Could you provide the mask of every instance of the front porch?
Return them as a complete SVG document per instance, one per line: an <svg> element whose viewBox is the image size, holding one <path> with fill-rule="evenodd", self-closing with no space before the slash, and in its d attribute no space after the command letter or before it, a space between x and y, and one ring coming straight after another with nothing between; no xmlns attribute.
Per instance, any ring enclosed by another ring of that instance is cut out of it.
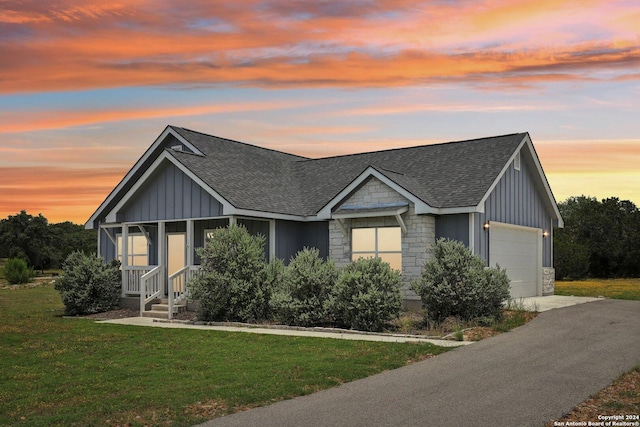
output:
<svg viewBox="0 0 640 427"><path fill-rule="evenodd" d="M165 278L164 266L131 266L123 267L123 275L127 277L123 279L122 298L137 298L141 317L154 317L171 319L174 314L186 309L188 296L186 284L191 278L199 274L200 265L187 265Z"/></svg>
<svg viewBox="0 0 640 427"><path fill-rule="evenodd" d="M241 218L232 216L210 218L162 221L129 222L106 224L101 224L99 228L98 241L99 253L107 260L117 259L121 262L122 282L121 306L128 308L139 309L141 316L171 318L178 312L186 308L188 297L186 286L188 280L197 275L200 270L200 262L195 249L203 246L213 230L233 224L245 225L250 232L267 236L265 251L268 259L271 255L270 235L272 228L270 221L251 218Z"/></svg>

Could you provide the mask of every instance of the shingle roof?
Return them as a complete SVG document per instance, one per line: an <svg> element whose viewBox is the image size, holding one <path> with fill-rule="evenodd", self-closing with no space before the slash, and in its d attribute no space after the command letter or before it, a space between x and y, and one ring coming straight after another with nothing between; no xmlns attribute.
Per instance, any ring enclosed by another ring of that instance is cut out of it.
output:
<svg viewBox="0 0 640 427"><path fill-rule="evenodd" d="M314 215L370 166L430 206L437 208L474 207L480 202L527 134L521 133L471 140L316 159L311 159L212 136L174 126L170 127L200 150L205 156L176 152L170 153L236 208L303 216Z"/></svg>

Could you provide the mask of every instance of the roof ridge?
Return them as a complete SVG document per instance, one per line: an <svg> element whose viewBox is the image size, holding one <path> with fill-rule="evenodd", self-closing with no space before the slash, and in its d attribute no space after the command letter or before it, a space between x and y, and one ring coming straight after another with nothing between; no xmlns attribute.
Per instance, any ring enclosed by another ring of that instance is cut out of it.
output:
<svg viewBox="0 0 640 427"><path fill-rule="evenodd" d="M279 154L298 158L298 161L310 160L310 158L291 153L257 145L218 136L204 133L204 132L197 131L179 126L169 125L172 129L181 130L189 132L210 138L214 138L219 140L226 141L257 149L268 151Z"/></svg>
<svg viewBox="0 0 640 427"><path fill-rule="evenodd" d="M414 149L419 148L449 145L473 142L483 140L488 140L509 137L520 135L525 135L529 132L518 132L514 133L492 136L463 140L459 140L429 144L425 144L406 147L401 147L379 150L355 153L331 156L315 158L304 158L298 161L299 162L315 161L350 157L381 153L382 153Z"/></svg>

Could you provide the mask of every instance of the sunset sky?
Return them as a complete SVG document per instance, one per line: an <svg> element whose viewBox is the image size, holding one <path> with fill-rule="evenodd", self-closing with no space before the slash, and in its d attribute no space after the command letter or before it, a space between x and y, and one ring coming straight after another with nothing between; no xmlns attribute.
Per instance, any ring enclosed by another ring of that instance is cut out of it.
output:
<svg viewBox="0 0 640 427"><path fill-rule="evenodd" d="M640 204L640 2L636 0L430 0L333 1L317 0L166 1L162 0L0 0L0 219L24 209L34 216L41 212L51 222L71 221L83 224L132 165L168 124L297 154L318 157L529 131L557 201L573 196L618 197Z"/></svg>

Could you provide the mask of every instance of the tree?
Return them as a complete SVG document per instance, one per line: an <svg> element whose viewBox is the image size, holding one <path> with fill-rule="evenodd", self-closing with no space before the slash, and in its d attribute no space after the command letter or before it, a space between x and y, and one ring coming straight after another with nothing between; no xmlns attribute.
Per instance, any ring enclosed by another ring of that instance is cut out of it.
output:
<svg viewBox="0 0 640 427"><path fill-rule="evenodd" d="M557 278L565 278L578 279L586 276L602 278L617 277L632 277L640 274L640 249L637 243L640 239L640 211L632 202L613 197L599 201L594 198L582 196L569 198L558 206L565 223L564 229L557 230L554 237L554 249Z"/></svg>
<svg viewBox="0 0 640 427"><path fill-rule="evenodd" d="M40 214L36 218L28 214L23 210L18 214L7 218L0 221L0 247L5 248L3 255L7 257L24 259L30 266L42 270L50 265L50 260L53 250L51 243L51 235L46 218Z"/></svg>
<svg viewBox="0 0 640 427"><path fill-rule="evenodd" d="M52 254L50 263L51 267L58 267L73 251L80 251L88 255L96 252L97 238L97 234L96 230L87 230L81 225L67 221L60 223L50 224L49 227L52 239L52 246L54 250Z"/></svg>

